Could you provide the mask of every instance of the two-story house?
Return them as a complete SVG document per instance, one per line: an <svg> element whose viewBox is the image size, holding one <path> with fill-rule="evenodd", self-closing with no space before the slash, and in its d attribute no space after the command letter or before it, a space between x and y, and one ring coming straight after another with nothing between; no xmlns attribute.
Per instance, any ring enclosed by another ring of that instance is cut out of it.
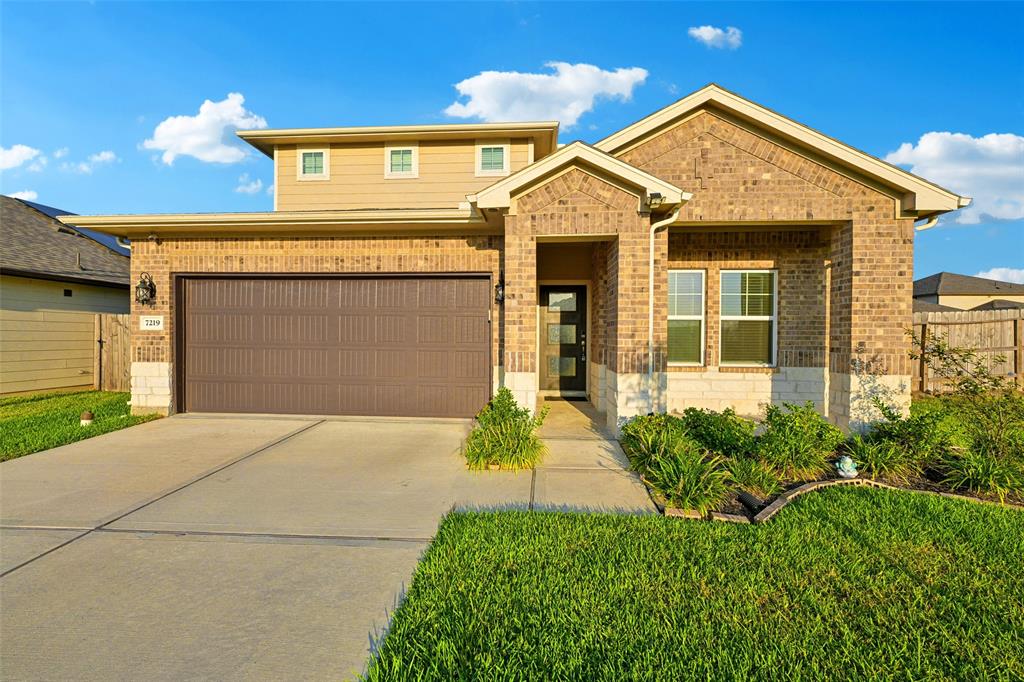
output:
<svg viewBox="0 0 1024 682"><path fill-rule="evenodd" d="M848 425L864 378L855 371L857 359L871 360L873 385L886 385L897 400L910 400L907 328L911 322L913 229L970 201L722 89L711 85L592 145L577 141L559 148L555 122L239 131L240 137L274 160L275 208L273 212L75 217L75 224L132 239L133 282L148 272L156 286L153 302L133 305L132 373L134 410L428 416L472 416L504 384L528 407L548 395L591 400L613 426L632 414L696 406L756 413L762 403L811 400L836 423Z"/></svg>

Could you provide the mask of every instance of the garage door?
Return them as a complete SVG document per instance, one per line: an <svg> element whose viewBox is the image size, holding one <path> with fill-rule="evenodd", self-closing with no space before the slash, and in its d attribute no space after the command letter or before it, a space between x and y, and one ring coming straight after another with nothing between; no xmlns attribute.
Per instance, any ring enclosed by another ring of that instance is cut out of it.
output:
<svg viewBox="0 0 1024 682"><path fill-rule="evenodd" d="M185 411L311 414L470 417L488 400L490 389L489 281L481 278L359 278L186 279L181 289L184 333L181 356Z"/></svg>

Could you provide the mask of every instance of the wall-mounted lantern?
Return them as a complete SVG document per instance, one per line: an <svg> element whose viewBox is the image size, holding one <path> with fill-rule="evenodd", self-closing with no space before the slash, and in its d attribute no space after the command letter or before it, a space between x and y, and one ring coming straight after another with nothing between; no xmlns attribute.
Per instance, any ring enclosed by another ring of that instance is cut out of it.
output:
<svg viewBox="0 0 1024 682"><path fill-rule="evenodd" d="M503 303L505 296L504 288L505 284L502 277L494 287L494 298L495 302L499 304Z"/></svg>
<svg viewBox="0 0 1024 682"><path fill-rule="evenodd" d="M151 304L155 303L156 287L151 277L147 272L142 272L138 283L135 288L135 299L138 304L143 305Z"/></svg>

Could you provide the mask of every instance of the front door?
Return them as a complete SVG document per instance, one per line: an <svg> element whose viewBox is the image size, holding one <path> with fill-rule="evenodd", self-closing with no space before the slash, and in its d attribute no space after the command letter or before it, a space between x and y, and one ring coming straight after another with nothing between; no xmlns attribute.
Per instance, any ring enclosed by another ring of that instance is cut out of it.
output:
<svg viewBox="0 0 1024 682"><path fill-rule="evenodd" d="M549 285L540 287L541 324L540 335L541 360L540 375L540 390L567 392L584 392L586 388L586 338L587 322L586 286L559 286Z"/></svg>

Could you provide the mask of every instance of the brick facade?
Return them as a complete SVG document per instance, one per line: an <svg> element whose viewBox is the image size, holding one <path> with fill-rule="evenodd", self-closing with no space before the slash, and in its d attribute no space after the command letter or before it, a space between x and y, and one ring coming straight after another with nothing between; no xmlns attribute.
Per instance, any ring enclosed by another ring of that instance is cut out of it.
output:
<svg viewBox="0 0 1024 682"><path fill-rule="evenodd" d="M537 394L537 241L593 241L590 293L589 394L611 421L652 408L677 409L693 403L720 408L723 400L750 407L763 402L807 397L844 425L854 420L855 358L869 359L902 396L899 380L910 372L905 331L911 320L913 221L897 218L898 196L804 153L715 109L698 112L619 154L621 159L694 194L679 216L685 224L655 233L654 366L648 365L648 279L650 216L640 211L637 191L587 165L572 166L513 195L502 236L227 238L140 240L133 243L133 279L149 271L158 287L157 305L133 309L133 330L140 314L164 314L164 332L133 332L132 360L139 365L139 408L170 408L169 396L154 396L173 361L174 308L173 273L486 273L505 282L505 303L493 308L493 352L498 380L512 387L521 401L532 406ZM720 368L717 361L719 344L719 272L737 268L778 269L778 366L774 368ZM664 350L667 339L667 270L671 268L706 270L706 360L704 368L668 367Z"/></svg>

